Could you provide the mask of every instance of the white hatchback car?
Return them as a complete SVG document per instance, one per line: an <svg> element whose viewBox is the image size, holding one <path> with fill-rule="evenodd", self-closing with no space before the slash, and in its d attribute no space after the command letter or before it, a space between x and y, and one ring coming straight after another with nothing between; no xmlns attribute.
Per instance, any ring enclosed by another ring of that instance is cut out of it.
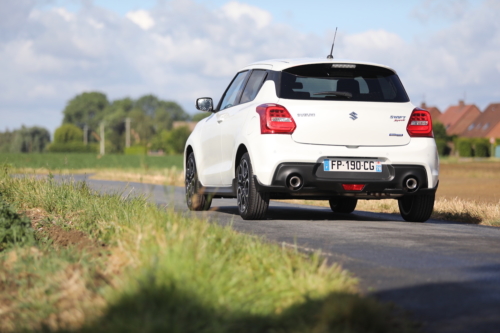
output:
<svg viewBox="0 0 500 333"><path fill-rule="evenodd" d="M198 123L185 145L185 181L187 205L192 210L208 210L213 198L236 198L239 212L243 219L264 219L270 199L293 199L328 200L333 211L340 213L351 213L359 200L398 199L401 216L407 221L422 222L428 220L433 210L435 195L438 185L439 161L429 112L415 107L410 101L395 71L387 66L364 62L332 59L285 59L258 62L241 69L235 76L215 108L211 98L199 98L196 102L197 109L213 113Z"/></svg>

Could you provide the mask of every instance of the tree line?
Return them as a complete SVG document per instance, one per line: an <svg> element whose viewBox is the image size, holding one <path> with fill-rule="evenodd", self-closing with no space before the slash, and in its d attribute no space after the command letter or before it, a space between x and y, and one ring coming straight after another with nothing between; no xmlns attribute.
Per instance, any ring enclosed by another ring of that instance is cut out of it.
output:
<svg viewBox="0 0 500 333"><path fill-rule="evenodd" d="M178 121L197 121L209 114L197 114L194 118L186 113L177 102L162 100L153 95L146 95L137 99L125 98L110 102L105 94L98 92L85 92L69 100L63 112L63 118L62 125L56 129L52 143L49 131L41 127L23 127L19 130L0 132L0 152L42 152L46 151L57 152L98 152L98 145L101 139L100 125L104 125L105 149L106 153L123 153L127 150L132 151L160 150L167 153L181 153L190 131L187 127L173 128L173 122ZM130 125L130 148L126 148L126 121L128 117Z"/></svg>

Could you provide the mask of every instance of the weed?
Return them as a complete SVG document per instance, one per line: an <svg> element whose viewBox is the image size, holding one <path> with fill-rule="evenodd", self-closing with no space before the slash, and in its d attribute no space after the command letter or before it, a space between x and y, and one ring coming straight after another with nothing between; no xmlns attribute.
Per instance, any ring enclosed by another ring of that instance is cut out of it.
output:
<svg viewBox="0 0 500 333"><path fill-rule="evenodd" d="M13 206L7 203L0 197L0 251L12 246L16 245L20 246L25 245L31 245L35 243L35 239L30 220L28 218L17 213Z"/></svg>

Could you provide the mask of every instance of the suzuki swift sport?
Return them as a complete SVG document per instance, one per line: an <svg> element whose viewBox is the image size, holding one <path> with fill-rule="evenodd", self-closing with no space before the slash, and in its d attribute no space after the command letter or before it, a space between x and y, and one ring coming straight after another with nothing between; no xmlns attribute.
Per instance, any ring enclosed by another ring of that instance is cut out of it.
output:
<svg viewBox="0 0 500 333"><path fill-rule="evenodd" d="M270 199L293 199L328 200L332 211L339 213L352 213L359 200L397 199L401 215L406 221L423 222L431 216L438 184L439 162L432 129L430 112L415 107L411 102L395 70L383 65L356 61L325 59L285 59L258 62L241 69L234 77L216 106L210 97L196 99L196 108L212 114L199 122L187 141L185 148L185 185L187 205L192 210L208 210L213 198L236 198L238 210L243 219L265 219Z"/></svg>

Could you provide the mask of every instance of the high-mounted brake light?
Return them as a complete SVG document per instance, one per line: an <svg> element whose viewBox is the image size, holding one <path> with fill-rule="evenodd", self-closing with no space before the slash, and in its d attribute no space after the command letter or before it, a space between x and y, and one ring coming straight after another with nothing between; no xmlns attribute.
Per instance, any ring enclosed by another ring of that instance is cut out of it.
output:
<svg viewBox="0 0 500 333"><path fill-rule="evenodd" d="M291 115L286 108L280 105L274 104L263 104L258 106L256 110L260 117L261 134L293 134L296 127L295 121Z"/></svg>
<svg viewBox="0 0 500 333"><path fill-rule="evenodd" d="M409 121L407 125L407 131L410 137L429 137L434 138L432 127L432 121L430 113L427 111L419 108L415 108L412 113L410 117Z"/></svg>

